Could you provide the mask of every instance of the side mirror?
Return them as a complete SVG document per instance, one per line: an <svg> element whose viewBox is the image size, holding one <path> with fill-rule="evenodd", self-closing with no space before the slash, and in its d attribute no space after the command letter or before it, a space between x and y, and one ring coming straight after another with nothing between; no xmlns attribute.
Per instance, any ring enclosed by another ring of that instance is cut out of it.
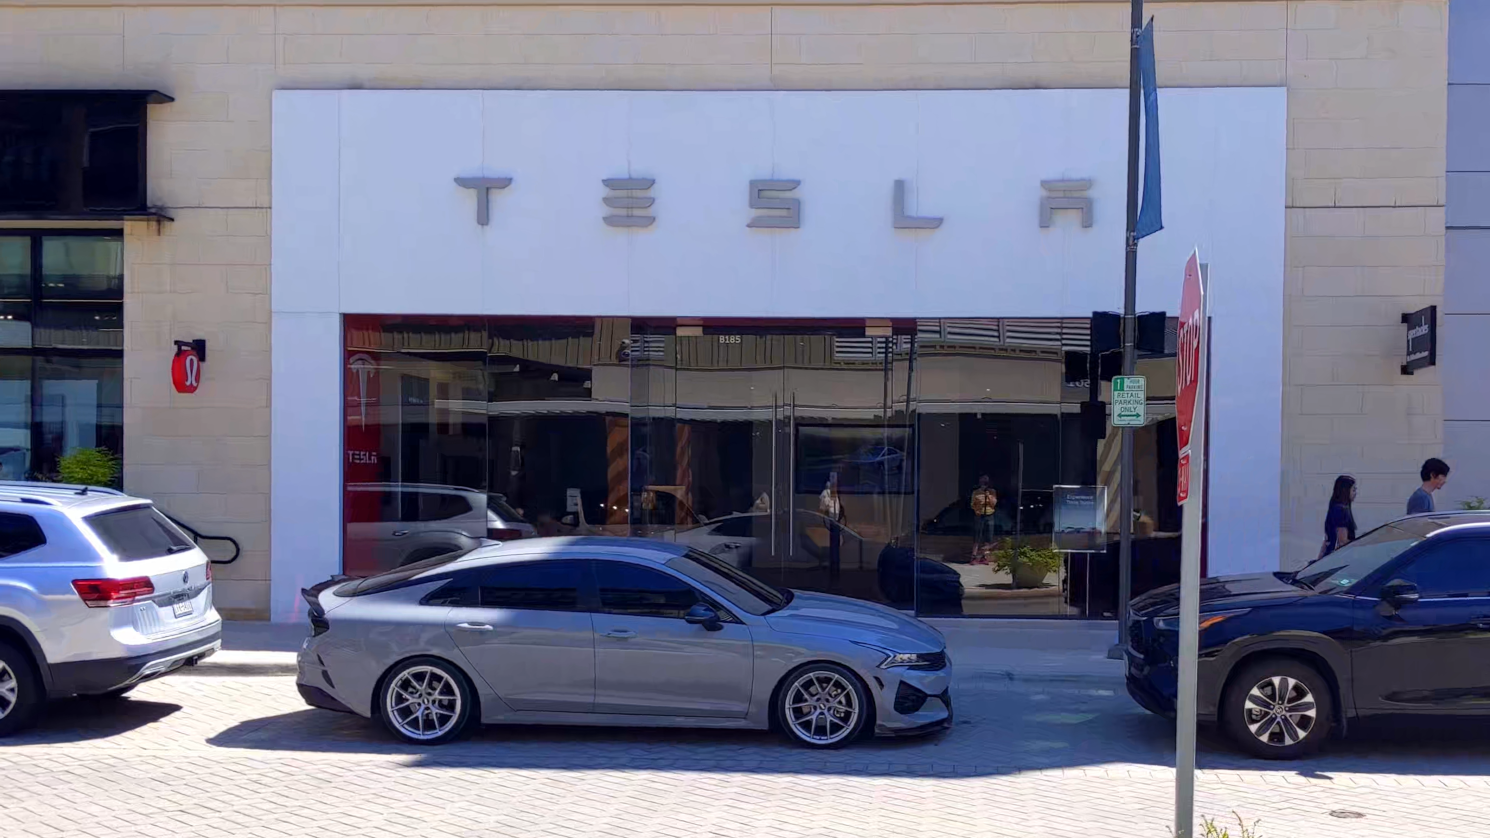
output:
<svg viewBox="0 0 1490 838"><path fill-rule="evenodd" d="M1420 599L1419 589L1414 583L1400 579L1387 582L1380 591L1381 600L1399 608L1404 605L1417 603Z"/></svg>
<svg viewBox="0 0 1490 838"><path fill-rule="evenodd" d="M709 606L703 603L697 603L684 615L685 623L702 626L708 631L720 631L723 627L722 622L717 612Z"/></svg>

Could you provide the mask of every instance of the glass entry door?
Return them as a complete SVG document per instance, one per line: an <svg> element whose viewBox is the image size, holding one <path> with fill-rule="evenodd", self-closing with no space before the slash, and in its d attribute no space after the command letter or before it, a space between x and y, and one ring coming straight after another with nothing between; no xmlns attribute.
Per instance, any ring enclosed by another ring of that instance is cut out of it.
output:
<svg viewBox="0 0 1490 838"><path fill-rule="evenodd" d="M724 559L771 584L914 606L910 534L914 517L914 448L907 404L910 338L866 337L863 329L726 326L678 329L671 322L649 329L640 323L631 338L632 384L630 514L632 534L686 543Z"/></svg>

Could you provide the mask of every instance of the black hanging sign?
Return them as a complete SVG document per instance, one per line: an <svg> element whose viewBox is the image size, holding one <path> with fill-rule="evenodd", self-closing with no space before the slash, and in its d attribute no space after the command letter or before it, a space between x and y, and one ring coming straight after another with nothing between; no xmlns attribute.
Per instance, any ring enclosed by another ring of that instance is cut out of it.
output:
<svg viewBox="0 0 1490 838"><path fill-rule="evenodd" d="M1437 305L1402 315L1402 323L1406 325L1406 361L1401 367L1402 374L1411 375L1417 370L1436 365L1437 355Z"/></svg>

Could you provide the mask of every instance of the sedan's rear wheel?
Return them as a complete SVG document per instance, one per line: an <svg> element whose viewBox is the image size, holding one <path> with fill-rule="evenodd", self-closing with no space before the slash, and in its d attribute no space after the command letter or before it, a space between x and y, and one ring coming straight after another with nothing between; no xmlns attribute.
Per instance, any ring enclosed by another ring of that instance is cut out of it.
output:
<svg viewBox="0 0 1490 838"><path fill-rule="evenodd" d="M1332 724L1333 698L1328 682L1317 670L1297 660L1279 657L1260 660L1248 664L1231 679L1223 701L1222 722L1231 738L1244 750L1254 756L1266 759L1294 759L1317 751L1327 738Z"/></svg>
<svg viewBox="0 0 1490 838"><path fill-rule="evenodd" d="M407 742L428 745L445 743L459 737L467 728L475 702L474 695L465 677L450 664L435 658L418 658L400 664L384 681L379 708L382 719L392 733Z"/></svg>
<svg viewBox="0 0 1490 838"><path fill-rule="evenodd" d="M852 672L837 664L819 663L802 668L789 676L778 698L778 718L785 733L795 742L812 748L838 748L855 739L862 731L873 710L868 695Z"/></svg>

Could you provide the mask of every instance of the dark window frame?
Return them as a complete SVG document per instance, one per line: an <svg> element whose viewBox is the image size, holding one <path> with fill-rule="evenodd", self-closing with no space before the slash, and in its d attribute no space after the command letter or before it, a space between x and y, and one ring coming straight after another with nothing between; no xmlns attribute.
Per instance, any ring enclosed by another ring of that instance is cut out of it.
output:
<svg viewBox="0 0 1490 838"><path fill-rule="evenodd" d="M150 120L148 106L173 102L174 98L155 90L107 90L101 89L21 90L0 90L0 103L7 119L22 132L48 130L52 135L43 154L57 156L59 180L75 179L79 185L76 192L64 193L59 186L57 192L31 202L0 204L0 218L67 220L107 220L166 216L148 206L149 164L148 156ZM119 157L115 172L128 165L133 183L133 193L109 200L106 192L89 194L90 156L107 150L91 146L91 134L128 127L137 133L133 159ZM68 108L81 109L84 124L80 136L75 129L66 132L66 119L56 124ZM89 117L115 120L112 124L89 126Z"/></svg>
<svg viewBox="0 0 1490 838"><path fill-rule="evenodd" d="M29 238L30 258L30 297L23 302L29 307L29 321L32 331L31 346L0 347L0 357L25 358L30 360L29 465L24 480L39 474L38 453L45 450L45 429L41 418L44 414L45 401L41 381L41 366L48 358L118 360L121 367L120 373L122 382L124 303L122 289L118 299L80 300L47 300L43 293L44 271L43 246L46 238L117 238L123 248L124 229L103 227L68 229L26 228L0 229L0 238ZM41 305L66 305L73 302L88 304L118 305L121 339L121 347L61 347L37 346L34 339ZM116 481L122 481L122 418L117 445L102 444L120 458L121 469Z"/></svg>

